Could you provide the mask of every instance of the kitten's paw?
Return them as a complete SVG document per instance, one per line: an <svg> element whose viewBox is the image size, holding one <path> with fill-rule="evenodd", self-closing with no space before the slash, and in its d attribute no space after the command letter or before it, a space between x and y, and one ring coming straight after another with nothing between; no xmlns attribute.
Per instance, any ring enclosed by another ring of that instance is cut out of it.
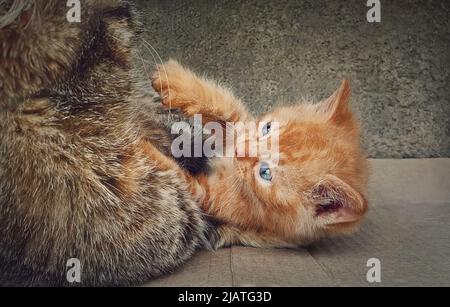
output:
<svg viewBox="0 0 450 307"><path fill-rule="evenodd" d="M192 115L198 112L198 100L194 92L196 81L197 83L196 77L192 72L182 67L179 63L174 60L171 60L162 65L158 65L157 68L152 77L152 86L160 95L162 104L171 109L179 108L188 115Z"/></svg>

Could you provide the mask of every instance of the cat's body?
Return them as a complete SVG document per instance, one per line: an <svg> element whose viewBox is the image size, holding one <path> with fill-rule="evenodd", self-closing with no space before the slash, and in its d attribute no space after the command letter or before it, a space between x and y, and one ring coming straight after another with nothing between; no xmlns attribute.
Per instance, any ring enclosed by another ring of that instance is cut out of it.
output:
<svg viewBox="0 0 450 307"><path fill-rule="evenodd" d="M68 23L66 1L17 1L30 5L30 10L21 12L14 21L0 30L0 281L0 285L52 285L75 286L136 285L173 270L206 243L204 236L209 229L202 214L188 191L189 186L180 167L169 157L171 136L163 123L167 119L159 105L141 92L133 68L132 59L139 27L132 7L124 1L82 1L82 23ZM71 267L65 267L71 257L81 261L81 283L69 283L65 275ZM5 14L7 2L0 9L0 15ZM37 15L30 19L30 13L34 8Z"/></svg>
<svg viewBox="0 0 450 307"><path fill-rule="evenodd" d="M83 1L81 23L67 23L65 1L15 0L29 8L14 15L13 22L0 23L0 193L0 285L71 285L66 278L68 260L75 257L81 261L81 285L122 285L139 284L172 270L192 255L198 247L243 244L257 246L293 246L327 235L353 229L367 209L363 194L366 178L365 158L360 154L356 124L346 111L346 86L326 106L333 110L307 107L300 116L291 110L280 109L271 114L290 126L293 135L282 134L280 152L290 156L280 158L281 177L289 174L289 180L277 182L265 193L249 171L259 159L211 160L212 172L192 175L180 166L193 170L188 159L178 163L170 157L171 136L167 130L166 115L162 108L143 92L133 69L132 60L139 28L133 9L126 1L110 0ZM171 100L175 107L180 107L188 116L201 112L206 121L253 121L239 100L226 90L196 77L175 65L167 71L174 93L199 98ZM218 231L210 227L198 205L221 222ZM0 2L1 17L11 2ZM297 138L302 128L307 132L295 142L288 141ZM38 14L30 16L33 8Z"/></svg>
<svg viewBox="0 0 450 307"><path fill-rule="evenodd" d="M281 107L255 120L246 110L243 103L236 98L231 91L218 85L213 81L199 77L172 60L156 71L153 77L153 87L161 94L163 103L166 107L180 109L188 116L202 114L204 123L216 122L225 128L226 139L234 134L245 134L245 138L238 141L237 135L232 143L232 157L219 157L211 159L210 173L196 176L202 188L199 194L205 196L200 201L203 210L222 221L216 246L236 244L270 247L290 247L308 243L320 238L354 231L360 223L367 209L365 194L368 172L368 165L360 144L358 124L348 106L350 91L347 81L327 100L317 104L302 103L288 107ZM269 146L255 155L250 154L250 148L257 148L270 137L277 132L278 146ZM257 128L256 135L246 134L229 124L253 122Z"/></svg>

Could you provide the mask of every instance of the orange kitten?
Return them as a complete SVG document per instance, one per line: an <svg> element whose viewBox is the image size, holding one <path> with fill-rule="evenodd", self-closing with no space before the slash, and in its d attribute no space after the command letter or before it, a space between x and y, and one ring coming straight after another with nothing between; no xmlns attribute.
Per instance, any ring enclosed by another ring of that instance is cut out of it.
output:
<svg viewBox="0 0 450 307"><path fill-rule="evenodd" d="M279 145L276 152L270 152L275 146L269 148L269 157L278 157L276 162L266 156L223 158L213 158L210 163L212 171L206 175L197 175L195 186L201 185L201 191L192 191L198 195L204 195L199 200L204 211L222 221L217 247L234 244L257 246L294 246L307 243L326 236L351 232L355 230L367 210L367 202L364 196L368 177L368 164L360 146L358 125L348 106L350 91L348 82L344 80L339 88L330 98L318 104L299 103L295 106L281 107L257 119L252 118L243 105L230 91L209 80L199 77L173 60L158 68L153 77L153 86L161 94L164 105L180 109L188 116L202 114L205 123L211 121L223 122L256 121L262 129L251 139L246 139L247 143L260 141L272 133L278 133ZM277 123L276 131L272 131L273 123Z"/></svg>

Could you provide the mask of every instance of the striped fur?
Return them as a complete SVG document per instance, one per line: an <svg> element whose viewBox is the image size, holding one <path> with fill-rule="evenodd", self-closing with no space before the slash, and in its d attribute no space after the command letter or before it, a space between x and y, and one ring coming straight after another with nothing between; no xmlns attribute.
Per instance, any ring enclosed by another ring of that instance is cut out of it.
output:
<svg viewBox="0 0 450 307"><path fill-rule="evenodd" d="M199 248L207 246L205 235L213 233L189 192L189 186L179 166L165 154L170 146L171 138L164 126L163 110L140 86L141 77L136 73L133 63L134 52L141 26L131 5L124 1L82 1L82 23L67 23L65 1L37 0L34 4L35 16L31 17L27 1L14 1L17 6L10 12L11 1L1 1L0 11L3 15L0 33L0 168L0 285L59 286L85 286L136 285L177 268ZM82 263L81 284L69 284L66 279L66 260L77 257Z"/></svg>

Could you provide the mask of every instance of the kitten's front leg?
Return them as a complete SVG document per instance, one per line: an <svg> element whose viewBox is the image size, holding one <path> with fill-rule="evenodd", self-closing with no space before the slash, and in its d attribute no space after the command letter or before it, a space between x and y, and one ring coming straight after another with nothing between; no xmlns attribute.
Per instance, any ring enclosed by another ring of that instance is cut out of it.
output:
<svg viewBox="0 0 450 307"><path fill-rule="evenodd" d="M161 95L163 104L171 109L181 109L186 115L190 117L196 114L202 114L204 124L211 121L222 122L229 122L246 121L251 120L251 116L247 111L240 100L236 98L230 90L220 86L214 82L198 76L175 61L171 60L164 64L158 67L152 78L152 82L154 89Z"/></svg>

